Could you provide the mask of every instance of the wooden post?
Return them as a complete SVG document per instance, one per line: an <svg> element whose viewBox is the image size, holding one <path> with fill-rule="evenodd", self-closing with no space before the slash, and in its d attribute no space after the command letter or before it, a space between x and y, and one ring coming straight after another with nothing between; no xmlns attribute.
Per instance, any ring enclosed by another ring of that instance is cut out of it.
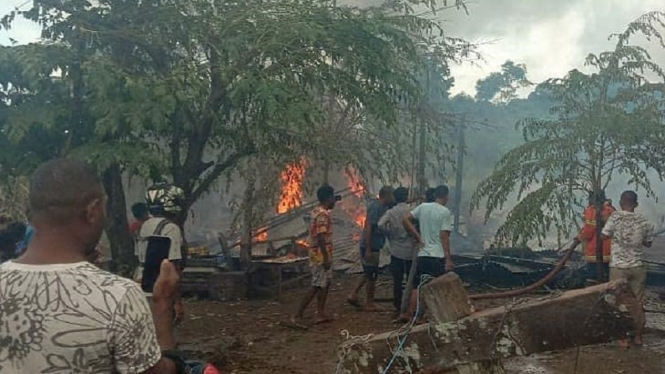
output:
<svg viewBox="0 0 665 374"><path fill-rule="evenodd" d="M427 309L427 311L436 323L444 323L453 322L468 316L472 313L468 295L459 276L451 272L435 279L422 287L420 296ZM498 374L503 372L503 368L501 360L496 359L481 363L462 364L456 367L457 374Z"/></svg>
<svg viewBox="0 0 665 374"><path fill-rule="evenodd" d="M465 123L466 119L463 115L457 126L457 145L458 149L456 167L456 177L454 209L454 232L459 234L460 222L463 175L463 165L465 145L464 135L465 129Z"/></svg>
<svg viewBox="0 0 665 374"><path fill-rule="evenodd" d="M424 120L420 120L419 133L419 153L418 176L419 195L424 196L428 185L426 175L426 157L427 129L426 124ZM426 75L426 92L429 97L430 91L430 73L428 68Z"/></svg>
<svg viewBox="0 0 665 374"><path fill-rule="evenodd" d="M471 314L471 309L468 295L459 276L451 272L435 279L422 287L419 295L427 308L427 310L436 323L441 323L452 322L458 320Z"/></svg>
<svg viewBox="0 0 665 374"><path fill-rule="evenodd" d="M240 255L240 259L243 270L248 271L250 270L251 260L252 242L253 214L253 202L254 198L255 178L251 172L247 180L247 185L244 196L243 207L244 211L243 218L241 246Z"/></svg>

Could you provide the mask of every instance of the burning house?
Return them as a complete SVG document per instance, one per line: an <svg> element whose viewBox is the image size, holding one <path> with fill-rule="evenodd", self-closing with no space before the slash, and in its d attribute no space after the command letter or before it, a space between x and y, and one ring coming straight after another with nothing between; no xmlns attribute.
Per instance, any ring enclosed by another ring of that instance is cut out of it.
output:
<svg viewBox="0 0 665 374"><path fill-rule="evenodd" d="M251 243L243 243L239 235L231 236L220 234L219 239L221 254L213 256L198 248L191 253L195 256L191 259L185 275L192 287L187 287L194 291L207 291L221 287L238 287L238 283L245 279L243 274L248 272L253 274L250 280L252 287L265 288L277 282L281 284L283 274L287 278L297 278L298 274L306 270L307 264L309 213L319 203L305 189L307 176L312 166L305 158L288 165L279 173L279 198L273 209L265 214L265 219L251 229ZM360 257L357 250L365 222L367 200L370 198L365 184L359 174L352 168L348 168L345 172L332 176L332 183L343 198L333 212L335 260L333 264L334 270L355 273L361 272ZM236 276L242 280L227 282L210 287L210 274L218 274L214 277L233 277L233 272L238 272ZM246 260L242 260L243 250L249 250L249 255ZM384 266L389 263L389 255L381 259ZM210 260L214 257L218 260Z"/></svg>

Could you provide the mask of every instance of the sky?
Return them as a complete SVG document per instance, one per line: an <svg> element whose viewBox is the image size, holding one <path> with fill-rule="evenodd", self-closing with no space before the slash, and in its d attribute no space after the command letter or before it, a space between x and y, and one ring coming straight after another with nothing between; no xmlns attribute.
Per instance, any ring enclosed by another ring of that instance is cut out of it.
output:
<svg viewBox="0 0 665 374"><path fill-rule="evenodd" d="M440 17L449 28L451 36L457 36L480 44L479 49L485 61L455 66L451 69L456 82L453 92L475 93L475 82L480 78L500 69L500 65L509 59L526 65L529 78L532 82L540 82L549 78L563 76L574 68L583 69L585 57L590 53L597 53L612 49L614 42L607 39L611 34L624 31L628 24L643 14L655 10L665 10L665 2L658 0L534 0L527 1L510 0L472 0L468 6L469 14L459 11L448 11ZM657 61L665 62L665 51L661 50L653 56Z"/></svg>
<svg viewBox="0 0 665 374"><path fill-rule="evenodd" d="M492 72L500 70L500 65L509 59L526 65L531 82L539 82L552 77L560 77L573 68L583 68L586 55L591 52L595 53L611 49L614 43L608 40L609 34L623 31L629 22L651 10L665 10L665 2L660 0L468 0L468 14L455 10L444 10L435 17L443 23L450 36L460 37L477 44L484 60L452 66L451 71L455 81L452 94L464 92L475 95L475 82ZM35 25L20 19L10 31L0 30L0 44L8 45L11 37L21 43L38 41L39 28ZM0 15L6 14L16 7L31 2L24 0L0 0ZM340 4L367 5L381 0L340 0ZM655 60L665 64L665 50L655 53Z"/></svg>

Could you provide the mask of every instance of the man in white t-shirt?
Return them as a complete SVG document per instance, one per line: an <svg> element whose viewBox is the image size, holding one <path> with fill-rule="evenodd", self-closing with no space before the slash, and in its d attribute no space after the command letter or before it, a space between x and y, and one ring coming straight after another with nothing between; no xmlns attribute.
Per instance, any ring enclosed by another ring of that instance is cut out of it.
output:
<svg viewBox="0 0 665 374"><path fill-rule="evenodd" d="M136 252L140 265L137 272L138 278L142 276L148 245L151 237L164 237L169 239L170 244L168 258L173 264L181 276L183 268L183 256L185 243L181 228L175 223L176 217L181 211L184 197L181 189L168 183L158 183L148 188L146 192L146 200L151 217L143 223L136 238ZM173 309L174 323L180 323L184 317L184 309L182 301L180 287L177 288ZM153 286L145 282L140 282L150 301L150 290Z"/></svg>
<svg viewBox="0 0 665 374"><path fill-rule="evenodd" d="M30 183L29 202L30 222L35 228L35 233L26 250L19 258L0 265L0 372L16 374L57 373L108 374L176 374L176 362L163 356L161 352L175 349L175 344L170 329L170 309L178 276L173 266L168 262L164 263L154 289L152 314L142 291L136 283L97 268L86 260L94 251L104 228L106 204L106 197L101 183L94 170L81 162L63 159L47 162L35 172Z"/></svg>
<svg viewBox="0 0 665 374"><path fill-rule="evenodd" d="M424 276L435 278L441 276L447 271L452 271L454 266L451 256L450 236L453 224L453 215L446 206L449 196L449 190L447 186L443 185L437 187L434 192L435 202L421 204L403 219L404 226L420 244L420 249L417 261L417 276L415 284L420 284ZM417 303L417 293L413 292L411 303L411 316ZM414 227L413 220L418 220L420 232Z"/></svg>
<svg viewBox="0 0 665 374"><path fill-rule="evenodd" d="M647 271L643 259L643 247L651 247L653 239L653 227L646 218L634 211L638 205L638 195L633 191L626 191L621 194L620 203L621 210L613 213L603 228L602 233L604 238L612 238L610 269L610 281L625 279L640 303L631 307L636 323L636 327L632 341L637 345L642 345L642 333L646 323L643 302L646 286ZM629 342L624 340L620 344L626 348Z"/></svg>

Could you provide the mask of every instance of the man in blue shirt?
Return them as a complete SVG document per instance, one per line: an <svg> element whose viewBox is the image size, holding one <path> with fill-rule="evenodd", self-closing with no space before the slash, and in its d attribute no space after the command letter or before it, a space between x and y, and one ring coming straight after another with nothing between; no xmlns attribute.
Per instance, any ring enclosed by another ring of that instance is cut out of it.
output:
<svg viewBox="0 0 665 374"><path fill-rule="evenodd" d="M360 254L364 272L364 276L361 280L348 299L349 303L355 306L359 306L358 295L363 286L366 286L366 293L367 297L365 305L365 311L376 311L378 310L374 303L375 286L379 271L379 262L380 252L384 246L386 239L385 234L380 231L378 227L379 220L387 211L390 207L394 199L392 186L383 186L379 192L379 199L372 202L367 209L367 215L365 223L364 232L360 242Z"/></svg>

